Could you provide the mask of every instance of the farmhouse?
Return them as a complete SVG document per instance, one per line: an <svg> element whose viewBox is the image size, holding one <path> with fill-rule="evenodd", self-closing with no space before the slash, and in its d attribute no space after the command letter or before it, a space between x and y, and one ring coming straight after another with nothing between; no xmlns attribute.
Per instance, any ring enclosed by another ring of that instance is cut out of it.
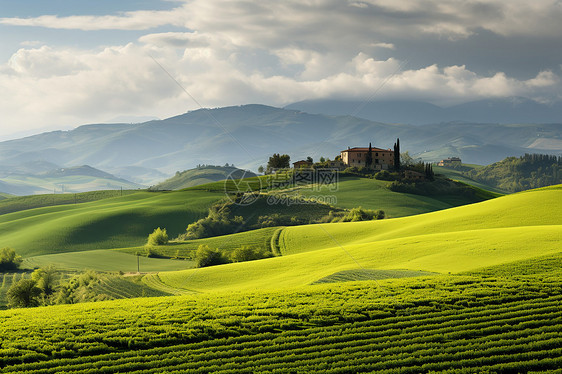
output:
<svg viewBox="0 0 562 374"><path fill-rule="evenodd" d="M460 158L456 157L449 157L449 158L441 160L437 165L440 166L452 166L461 165L462 162Z"/></svg>
<svg viewBox="0 0 562 374"><path fill-rule="evenodd" d="M341 159L344 164L349 167L365 167L369 151L369 148L353 147L355 148L348 148L347 150L341 151ZM373 147L371 148L372 158L372 162L371 167L377 170L386 170L390 168L394 165L394 152L390 149L384 149Z"/></svg>
<svg viewBox="0 0 562 374"><path fill-rule="evenodd" d="M293 168L297 169L300 168L310 168L313 164L312 162L304 160L300 160L293 163Z"/></svg>

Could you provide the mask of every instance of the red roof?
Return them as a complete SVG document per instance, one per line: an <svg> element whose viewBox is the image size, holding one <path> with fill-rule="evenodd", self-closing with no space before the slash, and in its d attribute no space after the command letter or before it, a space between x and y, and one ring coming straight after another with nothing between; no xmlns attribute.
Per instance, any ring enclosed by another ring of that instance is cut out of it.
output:
<svg viewBox="0 0 562 374"><path fill-rule="evenodd" d="M353 148L347 149L341 152L368 152L370 148L366 147L367 148L359 147L355 147ZM393 151L390 149L384 149L373 147L372 146L372 151L378 151L376 152L383 151L381 152L388 151Z"/></svg>

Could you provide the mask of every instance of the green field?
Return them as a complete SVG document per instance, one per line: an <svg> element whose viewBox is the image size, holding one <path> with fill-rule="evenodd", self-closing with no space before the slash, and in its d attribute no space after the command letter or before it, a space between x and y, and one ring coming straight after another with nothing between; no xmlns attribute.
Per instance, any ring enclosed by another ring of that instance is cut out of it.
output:
<svg viewBox="0 0 562 374"><path fill-rule="evenodd" d="M129 248L129 252L137 251L139 246L144 245L147 235L156 227L166 228L171 238L183 233L188 224L206 215L209 206L224 197L225 182L217 182L173 192L122 191L104 191L76 194L44 195L9 198L0 202L0 242L4 246L9 246L25 257L56 253L103 249ZM244 216L249 224L256 224L258 217L264 215L279 214L287 218L294 217L305 223L316 220L334 210L359 206L372 209L383 209L389 217L397 217L450 208L452 204L451 197L435 198L391 192L385 187L388 182L352 177L346 177L341 180L338 191L333 192L337 200L336 207L316 204L308 205L304 209L301 205L273 204L267 203L265 197L252 205L244 207L235 207L233 214ZM268 183L266 177L249 178L243 182L256 189ZM162 249L172 258L178 249L193 249L188 242L184 247ZM301 196L314 196L318 193L310 189L296 189ZM234 182L226 182L226 190L236 190ZM453 205L471 202L461 198ZM260 237L260 245L267 240ZM332 192L320 191L325 194Z"/></svg>
<svg viewBox="0 0 562 374"><path fill-rule="evenodd" d="M433 166L433 169L436 174L441 174L451 179L475 186L482 189L502 194L508 193L507 192L489 185L484 184L480 182L474 180L464 175L462 171L447 167ZM480 165L466 164L461 165L466 168L464 170L478 169L484 167Z"/></svg>
<svg viewBox="0 0 562 374"><path fill-rule="evenodd" d="M138 192L122 197L108 198L87 203L62 205L24 210L12 213L0 215L0 241L3 246L9 246L25 257L37 255L86 250L119 248L143 245L148 235L158 226L167 228L169 235L173 237L184 231L188 224L205 216L210 205L224 197L224 194L200 191L182 191L173 193L155 192Z"/></svg>
<svg viewBox="0 0 562 374"><path fill-rule="evenodd" d="M47 194L24 196L14 196L7 200L0 201L0 214L3 214L42 207L71 204L76 204L123 196L140 192L136 190L102 190L100 191L95 191L79 193L51 194Z"/></svg>
<svg viewBox="0 0 562 374"><path fill-rule="evenodd" d="M68 270L90 270L112 272L137 272L137 265L141 272L169 271L186 269L193 267L192 261L151 258L129 254L112 250L89 250L91 251L73 252L28 257L23 262L22 267L30 269L54 265L58 268Z"/></svg>
<svg viewBox="0 0 562 374"><path fill-rule="evenodd" d="M256 249L270 250L271 246L271 241L273 234L279 229L276 227L267 227L269 228L258 229L250 231L233 234L200 239L182 241L178 242L171 242L166 245L154 247L154 250L160 255L171 258L175 257L184 258L192 258L194 253L200 245L206 245L211 248L218 249L225 253L228 253L237 248L244 246L249 246ZM132 247L128 248L117 249L117 251L133 254L146 251L144 247Z"/></svg>
<svg viewBox="0 0 562 374"><path fill-rule="evenodd" d="M206 292L216 291L291 287L309 284L338 272L362 268L386 270L417 270L442 273L458 273L483 267L503 264L561 252L562 228L562 186L549 188L506 196L481 203L415 216L389 220L287 227L280 233L279 246L284 256L245 263L228 264L215 267L158 274L159 280L168 286Z"/></svg>
<svg viewBox="0 0 562 374"><path fill-rule="evenodd" d="M282 291L217 294L124 300L20 310L0 311L0 333L4 338L0 351L1 372L51 373L58 372L89 373L182 373L251 373L255 372L282 373L300 372L313 373L355 373L364 372L391 373L558 373L562 365L562 299L559 272L551 275L542 274L508 279L467 276L447 276L312 286Z"/></svg>
<svg viewBox="0 0 562 374"><path fill-rule="evenodd" d="M388 218L400 217L413 215L451 208L456 206L470 204L481 200L468 198L460 196L435 196L433 197L402 193L390 191L387 187L390 182L373 179L346 176L341 178L336 191L330 191L324 187L318 191L307 189L300 190L304 196L334 196L337 201L336 206L349 209L360 206L367 209L382 209L386 214Z"/></svg>
<svg viewBox="0 0 562 374"><path fill-rule="evenodd" d="M156 248L168 255L192 253L201 243L227 251L242 245L276 247L282 256L254 261L178 271L161 271L193 266L190 261L141 258L141 272L160 272L125 278L116 274L102 274L90 290L101 298L122 300L0 311L0 372L147 373L257 373L335 373L366 372L389 373L554 373L562 371L562 214L562 185L502 197L480 203L399 218L374 221L274 227L211 238L180 242ZM9 225L21 225L34 233L44 226L90 227L78 218L97 214L121 230L131 222L122 221L124 212L144 217L149 224L156 218L171 221L179 216L191 218L205 216L208 206L225 195L200 188L171 193L139 193L80 204L29 209L0 216L4 237L10 237ZM95 250L95 231L91 231L90 251L28 254L24 264L31 267L55 263L66 269L89 269L136 272L136 255L145 239L110 250ZM0 299L10 285L30 273L5 274L0 285ZM344 189L342 196L351 204L355 197ZM115 244L128 242L122 236ZM372 182L360 179L356 184Z"/></svg>

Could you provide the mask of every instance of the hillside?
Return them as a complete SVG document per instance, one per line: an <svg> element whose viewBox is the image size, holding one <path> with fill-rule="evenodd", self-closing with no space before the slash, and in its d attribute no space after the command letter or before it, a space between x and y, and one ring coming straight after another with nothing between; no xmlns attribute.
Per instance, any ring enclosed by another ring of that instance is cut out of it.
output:
<svg viewBox="0 0 562 374"><path fill-rule="evenodd" d="M225 194L200 191L181 191L172 193L138 192L85 203L58 205L19 211L0 215L0 240L4 246L11 246L24 257L62 252L118 248L144 245L149 233L158 226L167 228L170 235L175 236L184 231L188 224L206 215L209 206L224 197Z"/></svg>
<svg viewBox="0 0 562 374"><path fill-rule="evenodd" d="M150 186L161 181L161 174L173 175L177 171L192 168L199 164L234 164L240 167L256 170L259 165L265 165L272 153L288 153L293 161L310 156L318 160L321 156L333 158L348 146L367 145L369 141L380 147L390 147L399 136L402 148L429 161L435 161L452 156L459 156L467 163L488 164L511 156L535 152L558 154L562 151L562 127L555 124L536 125L478 124L467 122L437 123L425 126L386 124L349 116L332 116L306 113L296 110L288 110L259 105L197 110L160 121L151 121L140 124L95 124L82 126L70 131L56 131L0 143L0 164L9 169L28 167L40 169L49 164L65 167L85 164Z"/></svg>
<svg viewBox="0 0 562 374"><path fill-rule="evenodd" d="M510 157L498 162L484 167L463 172L464 175L478 182L511 192L516 192L534 188L543 187L562 183L562 157L548 155L534 154L527 154L520 157Z"/></svg>
<svg viewBox="0 0 562 374"><path fill-rule="evenodd" d="M154 190L177 190L227 179L227 178L238 179L256 177L254 173L237 168L233 166L223 166L203 165L203 166L187 170L181 172L177 172L174 176L150 188Z"/></svg>
<svg viewBox="0 0 562 374"><path fill-rule="evenodd" d="M156 227L165 227L172 238L184 232L187 225L206 215L209 206L225 197L225 182L214 182L180 191L166 192L124 191L103 191L75 194L42 195L11 198L0 202L0 241L6 246L11 246L24 256L35 256L62 252L100 249L135 248L144 244L149 233ZM314 197L335 197L334 208L327 205L309 205L303 210L302 204L288 205L281 200L276 204L267 203L265 197L252 205L233 208L233 213L244 217L248 225L258 225L259 216L271 216L282 225L294 217L306 223L310 220L317 220L340 208L350 209L359 206L367 209L384 210L387 217L400 217L446 209L459 205L472 203L480 200L461 197L453 199L449 196L431 197L393 192L387 189L388 182L356 177L342 177L336 191L324 190L320 192L308 189L298 189L295 196ZM261 176L262 185L267 187L267 176ZM172 258L179 247L166 252ZM249 182L260 184L257 178L249 178ZM83 263L86 268L90 259L85 257ZM132 249L130 253L136 253L139 249ZM233 187L232 180L227 186ZM77 261L78 256L71 261Z"/></svg>
<svg viewBox="0 0 562 374"><path fill-rule="evenodd" d="M558 253L562 236L562 218L559 213L562 208L562 186L549 188L506 196L480 203L421 215L389 220L288 227L283 230L279 238L279 246L284 256L271 259L177 272L160 273L157 277L165 285L199 291L254 289L258 286L263 289L306 285L338 272L357 269L379 269L383 270L400 269L419 270L442 273L455 273Z"/></svg>
<svg viewBox="0 0 562 374"><path fill-rule="evenodd" d="M12 172L0 174L0 191L20 195L42 194L55 192L64 193L74 193L98 190L119 189L134 189L143 188L143 186L118 177L87 165L73 167L52 169L36 173Z"/></svg>
<svg viewBox="0 0 562 374"><path fill-rule="evenodd" d="M556 372L562 365L560 326L561 312L560 278L542 273L533 276L493 277L493 272L484 277L457 276L313 286L283 290L125 300L7 311L0 311L0 333L3 337L0 364L4 373L24 372L29 373L60 372L148 373L163 372L217 373L290 372L323 373L375 372L387 374L401 372L421 373L440 372L480 373L485 372Z"/></svg>

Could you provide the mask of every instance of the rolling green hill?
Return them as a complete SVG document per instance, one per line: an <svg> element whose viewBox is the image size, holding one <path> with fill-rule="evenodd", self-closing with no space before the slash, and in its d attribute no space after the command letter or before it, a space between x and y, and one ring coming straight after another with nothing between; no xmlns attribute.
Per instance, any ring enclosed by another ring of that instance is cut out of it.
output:
<svg viewBox="0 0 562 374"><path fill-rule="evenodd" d="M177 172L176 175L150 188L153 190L177 190L195 186L224 180L228 178L237 179L256 177L254 173L233 167L207 165L187 170L181 172Z"/></svg>
<svg viewBox="0 0 562 374"><path fill-rule="evenodd" d="M137 252L135 248L144 244L149 233L156 227L167 228L169 235L173 238L184 232L187 225L206 215L209 206L224 197L225 182L215 182L178 191L166 192L122 191L102 191L78 194L43 195L11 198L0 202L0 226L0 242L5 246L13 247L20 254L27 257L61 252L134 247L129 252ZM433 198L392 192L386 188L387 182L364 178L346 177L341 180L337 191L319 191L323 194L336 197L335 206L345 208L362 207L372 209L383 209L389 217L398 217L449 208L457 204L470 203L474 200L461 198L452 205L450 197ZM271 202L264 198L249 206L234 207L233 214L244 216L248 223L255 226L260 216L280 214L285 220L295 217L304 222L317 219L336 209L326 205L310 204L306 207L288 204L282 200ZM267 177L255 177L244 180L257 188L260 184L267 187ZM303 189L291 190L287 192L310 197L319 195L318 191ZM234 181L226 183L227 189L235 190ZM173 255L181 247L163 250ZM190 251L193 246L186 246Z"/></svg>
<svg viewBox="0 0 562 374"><path fill-rule="evenodd" d="M12 247L24 257L36 255L85 250L119 248L143 245L148 235L156 227L166 227L171 236L176 236L185 230L187 224L205 216L210 205L224 197L224 194L201 191L180 191L175 193L138 192L125 196L105 199L86 203L62 205L24 210L12 213L0 215L0 241L2 245Z"/></svg>
<svg viewBox="0 0 562 374"><path fill-rule="evenodd" d="M356 269L373 269L390 270L395 269L418 270L443 273L455 273L547 255L559 253L562 236L562 186L549 188L510 195L480 203L421 215L388 220L351 223L327 224L287 227L280 233L279 244L283 257L176 272L167 272L151 276L168 286L199 291L207 291L289 287L308 284L338 272Z"/></svg>

